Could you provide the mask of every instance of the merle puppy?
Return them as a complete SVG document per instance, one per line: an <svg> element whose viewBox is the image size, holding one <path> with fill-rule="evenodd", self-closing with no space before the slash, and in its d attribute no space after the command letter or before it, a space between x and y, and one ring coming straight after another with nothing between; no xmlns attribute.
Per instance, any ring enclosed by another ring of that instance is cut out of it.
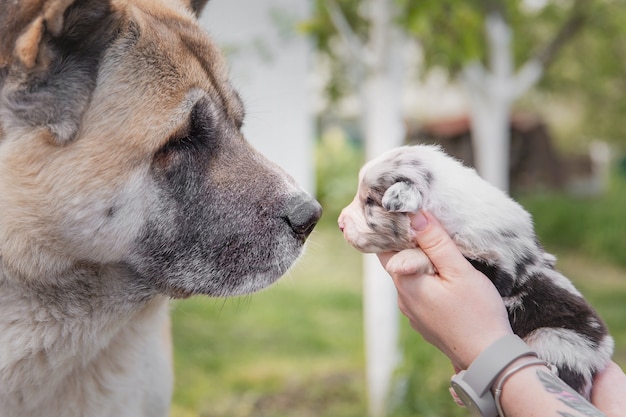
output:
<svg viewBox="0 0 626 417"><path fill-rule="evenodd" d="M396 148L367 163L360 171L357 196L343 211L339 219L339 226L348 242L362 252L373 253L402 250L416 247L412 239L408 214L423 209L437 217L467 259L493 282L504 300L513 331L527 342L541 357L557 366L560 378L588 399L594 375L605 367L613 352L613 341L604 323L569 280L555 269L556 258L545 252L536 237L530 214L503 192L480 178L476 171L463 165L434 146L419 145Z"/></svg>

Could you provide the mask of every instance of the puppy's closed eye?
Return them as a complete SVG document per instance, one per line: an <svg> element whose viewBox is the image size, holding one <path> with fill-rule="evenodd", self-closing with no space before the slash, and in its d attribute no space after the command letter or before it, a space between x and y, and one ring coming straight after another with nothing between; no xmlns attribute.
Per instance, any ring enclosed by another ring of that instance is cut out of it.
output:
<svg viewBox="0 0 626 417"><path fill-rule="evenodd" d="M421 194L416 185L416 184L404 181L399 181L390 186L385 192L382 199L382 204L385 209L390 212L416 212L420 209L423 200Z"/></svg>

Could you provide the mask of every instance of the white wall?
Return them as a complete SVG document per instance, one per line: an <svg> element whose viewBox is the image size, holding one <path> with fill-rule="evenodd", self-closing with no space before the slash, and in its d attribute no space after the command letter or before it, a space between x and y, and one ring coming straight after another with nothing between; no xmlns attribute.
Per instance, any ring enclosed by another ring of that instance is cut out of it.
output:
<svg viewBox="0 0 626 417"><path fill-rule="evenodd" d="M211 0L204 9L200 22L225 52L231 68L231 78L245 103L247 114L244 126L244 132L248 140L267 157L281 166L295 178L304 188L313 194L314 188L314 122L311 105L310 70L313 61L312 46L306 38L296 32L296 25L308 16L309 0Z"/></svg>

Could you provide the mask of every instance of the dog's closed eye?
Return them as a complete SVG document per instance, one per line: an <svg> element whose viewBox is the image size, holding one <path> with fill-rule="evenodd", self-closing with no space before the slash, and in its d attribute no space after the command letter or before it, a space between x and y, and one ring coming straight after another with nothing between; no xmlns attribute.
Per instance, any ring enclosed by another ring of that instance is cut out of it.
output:
<svg viewBox="0 0 626 417"><path fill-rule="evenodd" d="M417 212L420 208L422 204L422 196L416 185L413 183L404 181L400 181L395 183L386 190L383 196L382 201L383 208L390 212Z"/></svg>

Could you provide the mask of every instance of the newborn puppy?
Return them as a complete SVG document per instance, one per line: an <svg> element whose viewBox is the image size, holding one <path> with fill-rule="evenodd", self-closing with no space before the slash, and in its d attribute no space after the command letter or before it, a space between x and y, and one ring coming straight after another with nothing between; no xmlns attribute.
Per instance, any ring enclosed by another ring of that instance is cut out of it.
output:
<svg viewBox="0 0 626 417"><path fill-rule="evenodd" d="M536 238L530 214L503 192L482 179L473 169L466 167L434 146L419 145L396 148L367 163L360 171L358 191L354 200L341 212L339 226L348 242L362 252L376 253L414 248L408 214L423 209L434 215L449 233L463 255L492 281L504 299L513 331L522 338L544 359L558 367L559 377L589 400L593 376L605 367L613 352L613 341L601 319L568 279L555 269L556 258L545 252ZM427 272L429 262L420 249L403 252L405 267Z"/></svg>

